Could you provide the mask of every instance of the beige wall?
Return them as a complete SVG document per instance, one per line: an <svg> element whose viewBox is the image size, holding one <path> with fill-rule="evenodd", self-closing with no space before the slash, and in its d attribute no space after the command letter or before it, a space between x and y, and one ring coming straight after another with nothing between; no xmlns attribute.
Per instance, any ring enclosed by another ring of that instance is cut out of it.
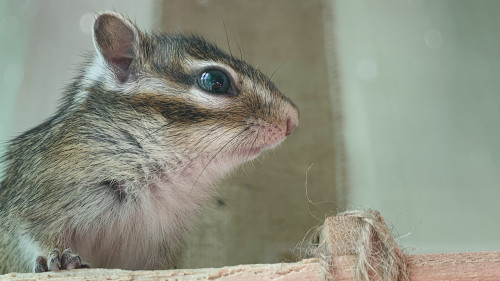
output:
<svg viewBox="0 0 500 281"><path fill-rule="evenodd" d="M201 223L188 239L189 248L184 266L193 267L230 265L244 263L278 262L295 259L291 251L302 239L309 229L322 221L326 213L332 213L343 205L336 195L335 186L342 169L334 170L334 121L329 92L328 75L325 59L322 1L282 0L269 1L223 0L204 1L163 1L162 29L169 31L185 31L196 32L217 43L222 48L229 51L224 28L225 23L229 42L233 54L240 56L240 47L245 59L257 66L269 76L282 64L273 77L281 91L290 97L300 108L300 125L281 147L249 165L221 184L220 198L225 204L205 213ZM308 204L304 185L307 168L314 163L308 174L308 192L312 202L331 201L321 204Z"/></svg>
<svg viewBox="0 0 500 281"><path fill-rule="evenodd" d="M500 1L425 1L421 0L399 1L340 1L332 1L336 20L331 23L335 30L345 117L345 130L350 184L349 204L354 207L378 209L402 236L399 243L418 252L439 252L496 250L500 249L500 51Z"/></svg>

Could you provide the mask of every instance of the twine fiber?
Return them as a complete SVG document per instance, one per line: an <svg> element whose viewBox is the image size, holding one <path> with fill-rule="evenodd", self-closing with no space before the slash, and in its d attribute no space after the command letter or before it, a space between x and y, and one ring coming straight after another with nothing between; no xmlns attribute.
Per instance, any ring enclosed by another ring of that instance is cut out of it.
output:
<svg viewBox="0 0 500 281"><path fill-rule="evenodd" d="M370 210L354 210L343 212L332 218L327 219L324 225L318 228L312 236L311 245L310 250L305 251L317 257L324 263L324 267L328 268L327 273L327 278L333 280L331 267L335 265L333 261L333 257L344 256L355 256L356 260L356 264L354 270L355 280L383 280L408 281L409 277L404 254L395 242L383 219L378 211Z"/></svg>

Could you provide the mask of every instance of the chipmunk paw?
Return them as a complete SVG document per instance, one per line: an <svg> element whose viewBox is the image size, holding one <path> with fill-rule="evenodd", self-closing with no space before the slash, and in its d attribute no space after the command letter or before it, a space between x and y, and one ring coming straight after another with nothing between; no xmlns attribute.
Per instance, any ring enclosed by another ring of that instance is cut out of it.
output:
<svg viewBox="0 0 500 281"><path fill-rule="evenodd" d="M82 264L79 256L72 253L70 249L65 249L61 255L60 250L54 249L49 253L47 257L40 256L36 258L35 272L39 272L56 271L67 269L90 268L89 264Z"/></svg>

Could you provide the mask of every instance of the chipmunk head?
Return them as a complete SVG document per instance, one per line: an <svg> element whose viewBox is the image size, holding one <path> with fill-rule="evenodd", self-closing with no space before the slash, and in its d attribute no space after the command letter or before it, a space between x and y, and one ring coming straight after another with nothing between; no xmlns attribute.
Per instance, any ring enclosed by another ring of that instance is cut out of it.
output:
<svg viewBox="0 0 500 281"><path fill-rule="evenodd" d="M119 114L124 114L123 120L136 119L127 130L139 140L144 142L141 147L159 154L166 153L177 158L180 164L190 168L202 167L206 174L222 173L239 164L257 157L260 152L278 146L298 125L298 109L288 98L281 93L269 78L245 62L231 56L198 36L181 34L148 34L140 31L132 22L117 13L103 13L96 18L93 30L93 38L97 56L85 75L84 85L90 89L87 97L91 100L109 100Z"/></svg>

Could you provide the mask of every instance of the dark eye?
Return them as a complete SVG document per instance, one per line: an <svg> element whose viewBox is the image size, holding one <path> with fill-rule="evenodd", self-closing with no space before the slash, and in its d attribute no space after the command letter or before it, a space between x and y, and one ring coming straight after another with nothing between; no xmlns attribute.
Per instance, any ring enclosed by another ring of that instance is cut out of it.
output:
<svg viewBox="0 0 500 281"><path fill-rule="evenodd" d="M218 70L212 69L213 70L208 70L201 72L197 78L197 82L200 87L206 91L211 93L220 94L228 94L230 89L230 80L228 76L224 73Z"/></svg>

